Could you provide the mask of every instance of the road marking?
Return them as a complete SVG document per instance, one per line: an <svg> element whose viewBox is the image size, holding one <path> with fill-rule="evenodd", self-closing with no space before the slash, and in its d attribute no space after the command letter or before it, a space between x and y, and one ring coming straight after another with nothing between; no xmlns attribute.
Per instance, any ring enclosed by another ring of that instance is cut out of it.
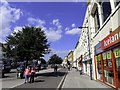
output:
<svg viewBox="0 0 120 90"><path fill-rule="evenodd" d="M63 84L68 72L66 71L65 75L64 76L60 82L56 90L60 90L61 88L62 83Z"/></svg>

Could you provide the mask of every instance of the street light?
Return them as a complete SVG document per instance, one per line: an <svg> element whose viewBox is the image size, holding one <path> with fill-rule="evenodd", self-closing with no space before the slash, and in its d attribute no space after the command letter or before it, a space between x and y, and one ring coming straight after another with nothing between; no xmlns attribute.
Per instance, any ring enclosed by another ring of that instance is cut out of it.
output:
<svg viewBox="0 0 120 90"><path fill-rule="evenodd" d="M90 49L90 39L89 32L89 28L87 27L77 27L81 29L83 28L87 28L88 33L87 31L88 37L88 44L89 54L90 64L89 62L90 66L90 78L92 81L92 60L91 56L90 52L91 54Z"/></svg>

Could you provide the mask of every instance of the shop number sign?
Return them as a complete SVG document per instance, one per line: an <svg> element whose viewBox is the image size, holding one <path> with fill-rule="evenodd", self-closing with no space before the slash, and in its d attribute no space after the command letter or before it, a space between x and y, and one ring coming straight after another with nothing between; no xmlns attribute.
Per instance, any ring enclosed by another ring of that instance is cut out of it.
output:
<svg viewBox="0 0 120 90"><path fill-rule="evenodd" d="M120 48L116 48L118 49L114 49L114 52L115 58L119 58L120 56Z"/></svg>

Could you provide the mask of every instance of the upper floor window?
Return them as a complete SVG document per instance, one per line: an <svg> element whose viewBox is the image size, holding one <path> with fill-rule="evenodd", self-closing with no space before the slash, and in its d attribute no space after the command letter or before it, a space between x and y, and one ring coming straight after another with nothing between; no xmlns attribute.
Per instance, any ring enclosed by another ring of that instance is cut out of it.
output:
<svg viewBox="0 0 120 90"><path fill-rule="evenodd" d="M100 23L99 16L98 9L97 7L93 15L94 17L96 29L96 33L97 31L100 27Z"/></svg>
<svg viewBox="0 0 120 90"><path fill-rule="evenodd" d="M120 2L120 0L115 0L116 4L115 3L116 7Z"/></svg>
<svg viewBox="0 0 120 90"><path fill-rule="evenodd" d="M108 18L111 13L111 7L110 2L103 2L101 3L102 5L103 11L103 15L104 21Z"/></svg>

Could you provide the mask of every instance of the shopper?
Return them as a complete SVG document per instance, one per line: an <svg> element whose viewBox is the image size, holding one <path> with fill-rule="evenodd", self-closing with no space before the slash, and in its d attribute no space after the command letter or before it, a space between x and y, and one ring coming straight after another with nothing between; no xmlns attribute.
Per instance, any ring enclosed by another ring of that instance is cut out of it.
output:
<svg viewBox="0 0 120 90"><path fill-rule="evenodd" d="M30 79L30 83L34 83L34 79L35 75L36 72L34 67L32 67L31 70Z"/></svg>
<svg viewBox="0 0 120 90"><path fill-rule="evenodd" d="M24 72L25 79L25 83L28 83L29 81L29 77L30 69L27 65L27 67Z"/></svg>

